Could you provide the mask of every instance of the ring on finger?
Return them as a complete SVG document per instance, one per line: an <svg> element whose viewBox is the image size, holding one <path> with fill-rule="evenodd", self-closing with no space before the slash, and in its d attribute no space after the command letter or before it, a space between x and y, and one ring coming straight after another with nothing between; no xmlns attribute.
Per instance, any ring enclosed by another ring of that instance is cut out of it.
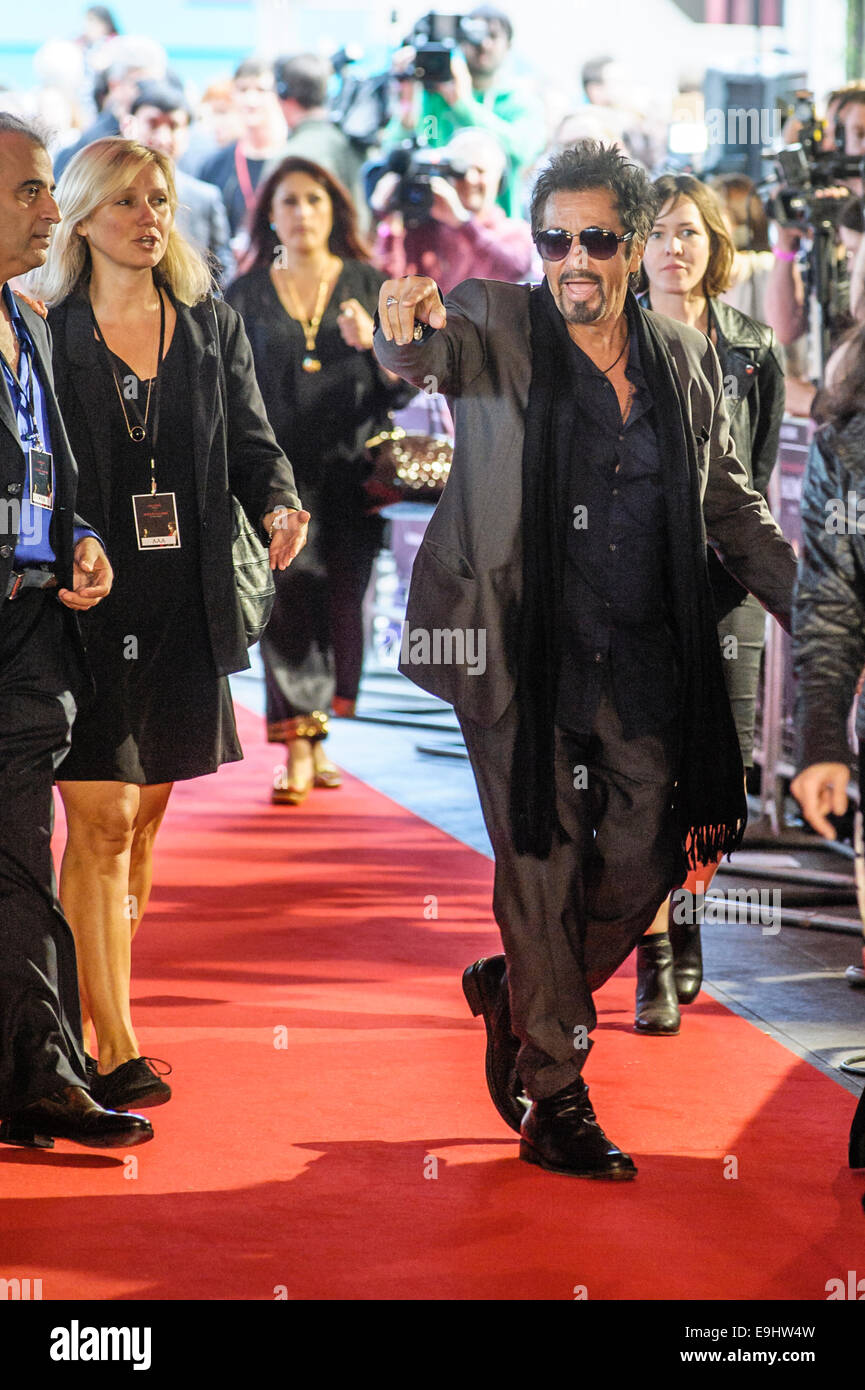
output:
<svg viewBox="0 0 865 1390"><path fill-rule="evenodd" d="M394 296L389 296L386 300L386 306L389 307L398 303L398 298Z"/></svg>

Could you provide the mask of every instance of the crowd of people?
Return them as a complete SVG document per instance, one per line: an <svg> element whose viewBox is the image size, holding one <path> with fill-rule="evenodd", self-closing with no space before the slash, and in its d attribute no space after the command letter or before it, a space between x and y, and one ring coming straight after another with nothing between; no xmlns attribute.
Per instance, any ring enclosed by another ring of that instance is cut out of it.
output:
<svg viewBox="0 0 865 1390"><path fill-rule="evenodd" d="M394 55L390 107L365 143L330 118L330 64L314 55L246 59L192 103L158 43L124 36L97 6L80 60L93 81L94 118L51 131L0 110L0 484L7 497L0 575L0 800L16 812L0 828L0 1141L125 1146L153 1138L143 1110L170 1100L169 1064L141 1055L130 1010L131 946L152 892L154 843L174 785L241 758L227 676L249 664L232 562L237 502L269 553L277 594L263 639L268 739L287 749L269 798L290 807L341 781L324 748L329 718L354 716L363 662L362 602L383 536L367 444L433 383L454 408L454 466L415 563L406 630L485 632L486 671L411 656L404 673L455 706L497 861L494 908L505 951L466 969L465 997L487 1025L490 1095L532 1164L579 1176L630 1179L636 1168L599 1128L582 1074L596 1017L591 995L637 947L636 1031L674 1034L702 982L699 913L675 914L673 889L698 897L744 832L765 611L791 630L796 559L765 503L785 411L813 412L820 425L808 477L796 617L801 753L794 793L821 834L847 803L846 717L865 658L860 537L825 532L825 499L854 490L863 462L861 397L865 271L861 181L849 180L834 254L850 260L850 303L823 381L808 377L801 350L808 310L800 254L807 228L774 225L746 176L665 172L656 129L623 107L612 58L585 64L582 103L549 134L542 101L507 65L514 37L508 14L488 4L474 9L439 81L419 80L415 49ZM865 86L831 94L832 136L865 153ZM55 780L69 827L57 897L50 854Z"/></svg>

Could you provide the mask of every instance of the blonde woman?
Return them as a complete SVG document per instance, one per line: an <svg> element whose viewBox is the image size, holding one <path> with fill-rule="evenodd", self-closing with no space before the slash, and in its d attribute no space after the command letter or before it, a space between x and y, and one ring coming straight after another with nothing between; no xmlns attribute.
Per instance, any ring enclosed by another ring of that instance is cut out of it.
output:
<svg viewBox="0 0 865 1390"><path fill-rule="evenodd" d="M303 546L308 514L301 511L290 466L271 432L255 380L249 344L237 313L210 297L208 268L173 226L177 195L167 158L130 140L104 139L87 146L69 163L56 192L63 219L36 288L48 305L58 397L79 469L79 494L113 559L118 579L110 598L83 626L96 693L77 719L60 783L69 832L61 872L61 900L75 935L84 1018L94 1024L99 1063L90 1063L91 1091L118 1109L157 1105L169 1099L171 1090L139 1048L130 1011L131 941L150 897L154 841L175 781L201 776L241 757L226 676L249 665L232 572L232 492L270 547L271 568L284 569Z"/></svg>

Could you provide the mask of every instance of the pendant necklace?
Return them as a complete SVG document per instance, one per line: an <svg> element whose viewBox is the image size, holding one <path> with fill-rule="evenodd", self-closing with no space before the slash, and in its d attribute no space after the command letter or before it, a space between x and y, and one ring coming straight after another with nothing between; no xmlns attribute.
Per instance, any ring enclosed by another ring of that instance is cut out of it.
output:
<svg viewBox="0 0 865 1390"><path fill-rule="evenodd" d="M164 353L165 323L165 305L161 291L157 291L159 295L160 322L156 377L148 379L146 404L143 419L133 399L128 400L136 422L131 424L115 364L121 360L108 348L91 305L90 316L97 340L102 348L114 383L129 438L136 443L144 442L148 435L148 426L150 422L151 448L150 468L151 474L151 494L156 494L155 455L158 426L160 377ZM156 385L154 418L150 421L150 408L154 381Z"/></svg>
<svg viewBox="0 0 865 1390"><path fill-rule="evenodd" d="M301 364L304 371L311 373L318 372L321 368L321 362L314 354L318 331L321 323L330 282L326 276L320 283L314 313L309 320L304 319L302 307L299 302L291 280L287 278L285 282L294 315L304 333L306 352Z"/></svg>

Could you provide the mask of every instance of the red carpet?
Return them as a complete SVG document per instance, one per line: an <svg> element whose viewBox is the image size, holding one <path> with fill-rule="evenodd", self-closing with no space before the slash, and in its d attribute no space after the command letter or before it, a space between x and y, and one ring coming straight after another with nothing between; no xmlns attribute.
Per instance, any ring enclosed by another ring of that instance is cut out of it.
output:
<svg viewBox="0 0 865 1390"><path fill-rule="evenodd" d="M633 983L628 966L599 996L600 1024L587 1074L603 1126L637 1161L641 1174L631 1185L596 1184L546 1174L517 1161L517 1141L494 1113L483 1083L483 1028L466 1010L459 984L463 965L498 946L488 907L492 868L487 861L350 777L341 792L316 794L303 808L271 808L266 793L275 751L260 742L260 719L239 711L247 761L176 790L161 836L153 904L135 944L134 1013L143 1050L173 1063L175 1099L150 1113L158 1137L131 1154L95 1154L60 1143L52 1154L0 1146L3 1274L42 1279L43 1299L573 1299L581 1287L590 1299L826 1299L826 1283L862 1266L861 1176L846 1169L846 1137L855 1102L849 1094L746 1022L705 997L689 1010L679 1039L639 1039L632 1031Z"/></svg>

